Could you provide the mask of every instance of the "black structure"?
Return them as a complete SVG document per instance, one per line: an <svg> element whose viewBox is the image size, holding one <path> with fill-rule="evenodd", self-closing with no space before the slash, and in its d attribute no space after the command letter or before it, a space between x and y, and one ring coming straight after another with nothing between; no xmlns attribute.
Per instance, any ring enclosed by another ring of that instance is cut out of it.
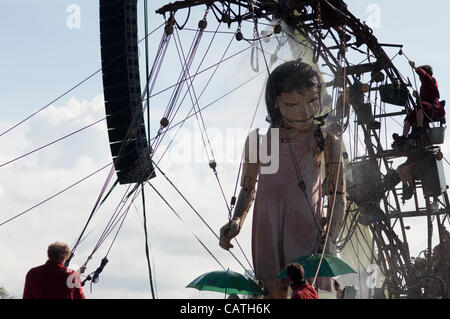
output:
<svg viewBox="0 0 450 319"><path fill-rule="evenodd" d="M109 139L112 156L120 184L138 183L155 176L151 158L151 154L145 132L141 96L137 39L137 0L100 0L100 24L104 95Z"/></svg>

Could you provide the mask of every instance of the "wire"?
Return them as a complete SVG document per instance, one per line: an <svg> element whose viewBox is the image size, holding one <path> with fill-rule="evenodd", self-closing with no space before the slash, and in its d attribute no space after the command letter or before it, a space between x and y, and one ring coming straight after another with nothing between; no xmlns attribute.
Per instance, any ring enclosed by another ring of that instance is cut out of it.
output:
<svg viewBox="0 0 450 319"><path fill-rule="evenodd" d="M54 198L61 194L77 185L91 177L98 173L109 166L113 163L109 163L78 181L72 184L61 191L40 202L32 207L16 215L1 223L0 222L0 227L17 218L27 213L37 207Z"/></svg>
<svg viewBox="0 0 450 319"><path fill-rule="evenodd" d="M143 185L141 185L142 191L142 197L143 215L144 221L143 219L144 224L145 242L145 250L148 269L150 286L151 288L152 299L155 299L155 294L153 282L151 265L150 260L150 256L148 239L147 222L146 211L145 198L144 189Z"/></svg>
<svg viewBox="0 0 450 319"><path fill-rule="evenodd" d="M145 55L146 67L146 71L147 77L149 74L149 48L148 37L145 37ZM146 0L144 2L144 10L145 30L145 34L148 34L148 1ZM148 140L150 140L150 107L148 107L147 110L147 116ZM149 105L149 98L150 94L148 86L146 91L147 97L147 105Z"/></svg>
<svg viewBox="0 0 450 319"><path fill-rule="evenodd" d="M116 211L111 218L110 222L108 224L107 229L103 233L96 246L87 260L84 265L86 265L93 255L98 249L107 237L108 237L112 230L117 224L121 219L117 220L118 216L117 211L119 211L119 215L122 209L125 205L126 202L124 202L121 209L119 209L120 203L116 210ZM260 72L262 73L257 74L248 80L242 83L233 89L207 105L200 110L203 110L209 107L221 99L225 97L247 84L262 74L264 72ZM194 115L193 114L188 116L183 120L169 128L168 130L180 125L180 129L182 125L186 120ZM158 163L161 161L171 142L170 142L166 150L158 161ZM176 133L172 140L172 142L176 135ZM131 183L128 188L128 190L131 186ZM126 192L125 194L123 198L125 198ZM127 199L130 197L128 195ZM122 199L121 203L124 200ZM179 128L177 132L179 132ZM152 173L153 175L154 169Z"/></svg>
<svg viewBox="0 0 450 319"><path fill-rule="evenodd" d="M51 142L31 151L13 159L1 164L0 163L0 168L5 166L25 157L43 149L54 144L80 132L97 124L105 120L107 118L103 118L101 119L96 121L86 126L66 135Z"/></svg>
<svg viewBox="0 0 450 319"><path fill-rule="evenodd" d="M96 211L101 199L103 195L106 190L106 188L109 183L110 182L115 170L113 165L110 171L105 182L104 183L103 187L100 192L93 208L91 212L87 222L84 227L78 239L74 245L71 251L71 255L65 264L69 265L72 258L76 249L81 241L83 235L87 228L87 227Z"/></svg>
<svg viewBox="0 0 450 319"><path fill-rule="evenodd" d="M161 194L149 181L148 183L158 195L165 203L169 208L184 225L188 228L191 233L203 247L218 264L225 270L225 268L220 262L214 255L200 239L190 228L186 223L181 217Z"/></svg>
<svg viewBox="0 0 450 319"><path fill-rule="evenodd" d="M171 185L176 191L190 207L194 212L197 216L203 223L211 232L215 237L218 241L220 238L219 236L211 227L201 215L193 206L190 202L181 192L167 176L154 161L153 163L158 170L165 178ZM245 271L246 269L244 266L230 250L228 250L228 251L232 256L240 265Z"/></svg>
<svg viewBox="0 0 450 319"><path fill-rule="evenodd" d="M324 246L322 251L321 256L312 285L314 286L316 282L319 272L325 253L328 242L331 226L333 218L334 212L339 181L339 177L341 168L342 161L343 159L340 153L339 158L338 169L337 169L335 181L335 187L333 195L333 200L331 208L331 212L329 217L327 230L326 233ZM343 138L342 139L343 129L342 127L339 142L339 151L341 154L342 150ZM346 83L346 69L344 69L344 75L343 73L344 83ZM343 96L343 105L345 106L345 93ZM345 108L344 106L341 111L345 112ZM341 117L344 118L344 113ZM342 58L341 61L342 64ZM345 86L344 89L345 92Z"/></svg>
<svg viewBox="0 0 450 319"><path fill-rule="evenodd" d="M0 134L0 138L1 137L19 126L27 121L31 118L39 113L68 94L73 91L92 78L103 70L103 68L101 68L96 71L75 85L58 96L53 100L36 111L31 114L21 121L17 123L5 131ZM164 23L163 23L142 39L138 42L138 44L149 37L151 35L164 25ZM126 53L122 53L121 55L117 57L108 64L108 66L113 64L119 58L124 54Z"/></svg>

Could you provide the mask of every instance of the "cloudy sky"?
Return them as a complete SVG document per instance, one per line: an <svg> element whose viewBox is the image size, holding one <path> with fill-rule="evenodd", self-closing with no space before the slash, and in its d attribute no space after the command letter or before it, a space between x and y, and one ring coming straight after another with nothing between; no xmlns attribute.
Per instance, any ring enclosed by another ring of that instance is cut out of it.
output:
<svg viewBox="0 0 450 319"><path fill-rule="evenodd" d="M2 0L0 4L0 38L2 42L0 65L0 96L1 100L0 133L5 131L101 68L99 36L98 2L85 0L74 1L50 0L38 3L30 0ZM104 118L104 110L101 75L97 74L83 85L0 138L0 223L34 206L111 162L105 122L101 122L69 138L7 165L2 164ZM156 289L158 298L191 298L214 297L219 295L184 288L191 280L206 272L221 268L196 240L192 232L202 240L225 267L243 273L243 269L229 254L218 247L217 240L160 173L153 182L185 222L180 221L150 187L145 188L149 237ZM26 273L29 268L45 263L47 244L57 240L72 244L80 233L86 221L109 172L108 167L87 180L12 221L0 227L0 283L13 295L21 297ZM373 25L375 34L382 43L402 43L407 56L419 64L433 64L443 99L450 84L448 53L449 45L442 33L448 29L448 1L434 1L434 18L421 17L417 8L424 5L421 1L354 1L347 1L351 11L363 21L369 20ZM217 233L227 219L227 210L216 180L204 155L196 120L192 118L180 130L160 164L167 175ZM84 288L87 298L150 298L150 292L146 261L142 211L142 199L139 195L130 209L123 226L108 256L109 262L96 285ZM213 105L203 114L218 164L218 174L228 201L233 193L241 149L263 86L265 74ZM222 64L200 100L201 108L257 74L251 69L251 50L247 50ZM117 188L93 219L88 230L89 235L80 245L73 260L76 265L84 264L127 188L122 186ZM230 56L246 48L248 43L234 41L226 52L234 30L222 29L201 66L200 61L213 35L206 33L191 70L202 69L217 62L223 55ZM153 93L161 91L176 82L180 69L176 48L172 42ZM159 121L172 91L168 91L151 98L151 135L155 136ZM424 220L418 218L410 221L412 250L416 254L426 248ZM88 264L88 272L94 271L107 252L113 237L109 236ZM251 258L250 245L251 223L249 219L238 239L247 257ZM149 1L150 30L156 29L164 20L153 12L166 1ZM161 28L150 37L150 61L154 58L162 33ZM195 87L198 96L212 74L212 69L196 78ZM403 57L397 57L395 63L403 74L412 78L411 70ZM194 35L190 29L179 33L186 53ZM265 105L261 104L253 127L265 127ZM176 121L183 119L192 104L187 96ZM176 128L166 138L159 148L157 161L173 136ZM139 1L140 26L139 39L143 36L143 1ZM194 28L201 17L196 10L186 28ZM235 248L234 253L246 268L250 268L240 250ZM392 133L402 131L400 126L389 123L388 142ZM141 66L143 71L145 50L140 44ZM273 41L265 44L267 51L272 52L276 45ZM259 71L264 71L263 56L259 55ZM246 36L251 37L251 26L245 26ZM212 31L217 27L212 20L207 30ZM290 54L282 50L279 57L288 58ZM446 157L450 152L446 143L443 148ZM387 50L392 57L396 50Z"/></svg>

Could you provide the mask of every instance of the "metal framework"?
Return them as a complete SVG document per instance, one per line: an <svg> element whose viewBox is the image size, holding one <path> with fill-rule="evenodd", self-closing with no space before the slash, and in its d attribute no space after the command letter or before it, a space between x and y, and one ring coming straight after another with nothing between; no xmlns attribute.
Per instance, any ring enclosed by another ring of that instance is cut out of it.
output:
<svg viewBox="0 0 450 319"><path fill-rule="evenodd" d="M438 231L440 244L443 240L442 226L449 221L450 204L442 171L442 159L439 155L439 147L426 141L412 150L384 149L380 139L380 127L372 127L376 119L405 115L414 108L416 101L407 89L413 85L407 83L385 51L384 47L399 47L399 55L403 54L401 45L385 44L379 43L372 30L347 10L343 1L281 1L282 5L275 1L234 0L230 1L196 0L172 2L155 11L165 16L169 24L176 21L176 12L198 6L205 6L212 11L217 21L226 23L229 27L233 24L239 25L246 20L256 22L262 19L270 21L282 21L306 39L315 52L315 61L323 61L323 66L328 68L335 78L326 85L344 92L345 88L350 88L350 101L355 112L358 128L363 134L367 155L352 158L348 169L352 171L353 179L349 180L349 207L357 207L348 211L348 218L358 217L360 223L370 228L377 250L376 259L385 276L384 287L389 298L446 298L449 281L448 271L440 274L438 269L443 269L433 254L432 239L433 231ZM392 159L407 156L415 156L418 149L423 154L428 168L416 177L416 188L422 190L423 198L419 198L417 191L414 197L415 211L404 211L400 202L401 189L398 185L392 165ZM423 257L413 258L410 253L405 219L419 216L426 217L428 245ZM372 104L364 103L365 94L371 93L384 95L384 101L403 106L404 110L400 112L371 112L374 108ZM347 50L352 50L364 56L366 63L353 64L346 57ZM320 7L324 6L334 11L334 19L321 14ZM367 86L361 85L360 79L363 74L370 74L371 81ZM349 123L349 115L339 118L341 124ZM439 187L432 186L437 180ZM387 95L381 91L387 89ZM357 96L363 96L361 101ZM423 275L425 269L427 274Z"/></svg>

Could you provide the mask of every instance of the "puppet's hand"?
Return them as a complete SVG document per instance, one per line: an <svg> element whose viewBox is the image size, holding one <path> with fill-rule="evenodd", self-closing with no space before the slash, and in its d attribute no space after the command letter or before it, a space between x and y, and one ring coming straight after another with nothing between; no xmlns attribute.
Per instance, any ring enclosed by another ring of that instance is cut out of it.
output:
<svg viewBox="0 0 450 319"><path fill-rule="evenodd" d="M234 246L229 241L239 234L240 230L240 218L233 218L232 220L225 225L220 229L220 239L219 244L223 249L228 250Z"/></svg>
<svg viewBox="0 0 450 319"><path fill-rule="evenodd" d="M415 69L415 62L413 61L409 61L410 66L414 69Z"/></svg>

